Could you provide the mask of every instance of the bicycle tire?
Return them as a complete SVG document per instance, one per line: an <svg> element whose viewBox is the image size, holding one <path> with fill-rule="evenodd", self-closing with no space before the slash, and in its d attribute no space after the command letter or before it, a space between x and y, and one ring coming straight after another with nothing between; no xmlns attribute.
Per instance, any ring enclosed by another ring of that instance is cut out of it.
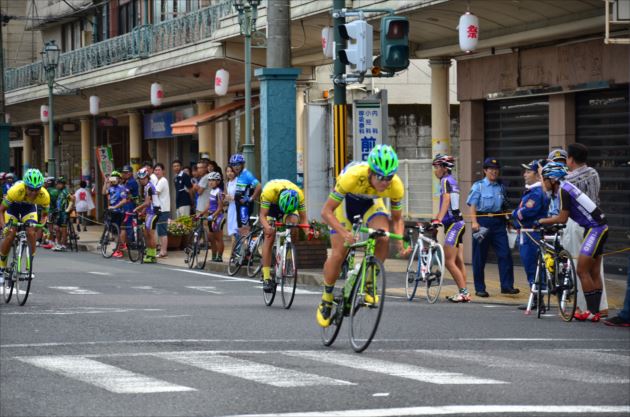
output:
<svg viewBox="0 0 630 417"><path fill-rule="evenodd" d="M206 266L209 249L209 243L208 236L206 230L202 226L201 233L197 235L196 250L196 261L193 262L194 269L203 270Z"/></svg>
<svg viewBox="0 0 630 417"><path fill-rule="evenodd" d="M72 223L70 219L69 218L66 224L66 225L68 229L68 239L69 251L79 252L78 251L78 241L76 232L74 224Z"/></svg>
<svg viewBox="0 0 630 417"><path fill-rule="evenodd" d="M534 285L537 289L530 292L533 293L533 298L536 303L537 316L540 317L538 312L539 306L539 293L538 289L542 288L542 282L544 278L546 281L546 264L543 256L540 254L538 255L536 274L534 278ZM531 309L529 313L531 315Z"/></svg>
<svg viewBox="0 0 630 417"><path fill-rule="evenodd" d="M541 278L537 286L537 290L535 296L537 304L536 308L537 312L537 318L540 319L543 311L544 296L542 292L542 286L543 288L542 282L547 280L547 271L546 266L544 263L541 271L543 271Z"/></svg>
<svg viewBox="0 0 630 417"><path fill-rule="evenodd" d="M277 290L277 281L281 275L281 270L279 274L276 259L276 249L275 244L272 248L271 261L270 272L271 276L272 290L273 291L266 293L263 288L263 298L266 306L271 306L274 302ZM262 282L262 276L261 279Z"/></svg>
<svg viewBox="0 0 630 417"><path fill-rule="evenodd" d="M146 254L146 246L143 227L139 227L137 230L137 237L139 256L139 260L142 265L144 262L144 258Z"/></svg>
<svg viewBox="0 0 630 417"><path fill-rule="evenodd" d="M253 250L250 251L246 267L247 272L247 276L252 278L259 274L262 268L262 246L264 239L264 233L262 229L259 231L254 231L249 235L248 244L248 250L251 244L250 240L254 238L256 241Z"/></svg>
<svg viewBox="0 0 630 417"><path fill-rule="evenodd" d="M284 308L289 310L294 300L297 281L297 276L296 255L295 248L292 244L287 242L285 248L286 253L285 256L285 263L280 280L281 296Z"/></svg>
<svg viewBox="0 0 630 417"><path fill-rule="evenodd" d="M365 350L370 344L377 330L382 314L385 299L386 279L385 269L382 262L374 257L370 259L364 260L365 273L360 276L355 282L351 300L350 321L349 333L352 347L355 352L359 353ZM372 297L376 296L379 298L373 303L367 303L365 299L365 295L372 290ZM361 289L362 277L365 277L365 284ZM363 319L367 322L364 326ZM371 287L369 284L370 280L372 283Z"/></svg>
<svg viewBox="0 0 630 417"><path fill-rule="evenodd" d="M239 236L234 242L229 260L227 269L228 275L233 276L237 274L241 267L242 263L240 259L240 255L239 253L241 244L244 244L245 236Z"/></svg>
<svg viewBox="0 0 630 417"><path fill-rule="evenodd" d="M431 304L435 303L438 299L443 284L444 270L444 260L445 258L443 248L441 244L438 244L429 249L431 254L428 269L428 273L425 281L426 295L427 301Z"/></svg>
<svg viewBox="0 0 630 417"><path fill-rule="evenodd" d="M139 233L139 229L137 228L131 228L131 235L127 235L127 248L128 256L130 261L135 263L140 259L142 255L141 250L139 239L140 239Z"/></svg>
<svg viewBox="0 0 630 417"><path fill-rule="evenodd" d="M343 288L340 294L333 299L333 305L331 315L331 321L329 327L322 328L321 335L322 341L324 346L331 346L338 336L345 314L344 310L345 300L343 294ZM339 278L337 279L343 280L347 279L349 268L347 258L343 262ZM347 299L351 299L351 295L349 295Z"/></svg>
<svg viewBox="0 0 630 417"><path fill-rule="evenodd" d="M29 295L32 281L32 258L30 249L27 243L25 241L21 248L20 255L18 258L17 270L15 270L16 284L16 298L19 305L22 306L26 303Z"/></svg>
<svg viewBox="0 0 630 417"><path fill-rule="evenodd" d="M562 261L566 263L562 268L566 268L563 275L561 285L556 293L559 310L560 315L564 321L569 322L573 320L577 305L577 300L578 290L574 263L572 258L567 258Z"/></svg>
<svg viewBox="0 0 630 417"><path fill-rule="evenodd" d="M416 243L413 250L409 260L405 277L405 287L407 299L408 301L412 301L416 293L418 285L420 281L420 265L421 261L420 252L420 245Z"/></svg>
<svg viewBox="0 0 630 417"><path fill-rule="evenodd" d="M9 303L12 297L13 292L14 288L14 283L13 279L15 264L14 253L15 249L14 245L11 245L7 259L11 259L11 263L9 267L5 268L4 274L3 293L3 299L5 303Z"/></svg>
<svg viewBox="0 0 630 417"><path fill-rule="evenodd" d="M114 224L110 224L106 229L103 234L101 242L101 252L103 257L107 259L111 258L118 248L120 243L119 240L120 236L119 229L118 225ZM111 252L107 250L111 248Z"/></svg>

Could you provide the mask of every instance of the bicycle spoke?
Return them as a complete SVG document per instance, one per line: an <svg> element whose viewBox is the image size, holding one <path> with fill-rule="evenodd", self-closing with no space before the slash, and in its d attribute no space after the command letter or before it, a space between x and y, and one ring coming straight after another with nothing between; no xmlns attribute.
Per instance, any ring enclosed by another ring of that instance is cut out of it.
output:
<svg viewBox="0 0 630 417"><path fill-rule="evenodd" d="M357 352L361 352L367 348L371 342L376 332L382 314L385 298L385 270L382 263L377 258L373 258L365 263L364 285L362 285L362 279L357 279L353 292L350 315L350 338L353 349Z"/></svg>

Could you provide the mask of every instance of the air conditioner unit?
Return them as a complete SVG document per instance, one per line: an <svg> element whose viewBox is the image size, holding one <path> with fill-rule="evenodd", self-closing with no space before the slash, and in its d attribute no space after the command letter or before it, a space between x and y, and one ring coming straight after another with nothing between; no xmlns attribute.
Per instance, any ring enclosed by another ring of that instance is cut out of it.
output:
<svg viewBox="0 0 630 417"><path fill-rule="evenodd" d="M612 20L618 22L630 22L630 0L615 0L613 4L612 11Z"/></svg>

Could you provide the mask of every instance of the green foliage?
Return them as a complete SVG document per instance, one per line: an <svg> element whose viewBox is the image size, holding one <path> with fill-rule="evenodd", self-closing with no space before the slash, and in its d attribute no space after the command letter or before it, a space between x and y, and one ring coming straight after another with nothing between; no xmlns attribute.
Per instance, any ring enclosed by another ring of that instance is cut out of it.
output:
<svg viewBox="0 0 630 417"><path fill-rule="evenodd" d="M191 216L183 216L175 220L170 222L167 226L167 234L174 236L188 236L192 232L193 228L193 221Z"/></svg>

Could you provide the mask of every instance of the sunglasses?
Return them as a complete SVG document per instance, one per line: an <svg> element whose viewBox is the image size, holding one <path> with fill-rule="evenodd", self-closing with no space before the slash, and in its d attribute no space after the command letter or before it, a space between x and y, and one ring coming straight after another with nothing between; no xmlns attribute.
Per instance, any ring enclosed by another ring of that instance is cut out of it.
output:
<svg viewBox="0 0 630 417"><path fill-rule="evenodd" d="M38 188L32 188L27 186L27 191L32 192L39 192L41 188L42 187Z"/></svg>
<svg viewBox="0 0 630 417"><path fill-rule="evenodd" d="M376 175L376 179L379 181L384 182L391 181L393 178L395 174L390 174L392 175L384 176L380 175Z"/></svg>

